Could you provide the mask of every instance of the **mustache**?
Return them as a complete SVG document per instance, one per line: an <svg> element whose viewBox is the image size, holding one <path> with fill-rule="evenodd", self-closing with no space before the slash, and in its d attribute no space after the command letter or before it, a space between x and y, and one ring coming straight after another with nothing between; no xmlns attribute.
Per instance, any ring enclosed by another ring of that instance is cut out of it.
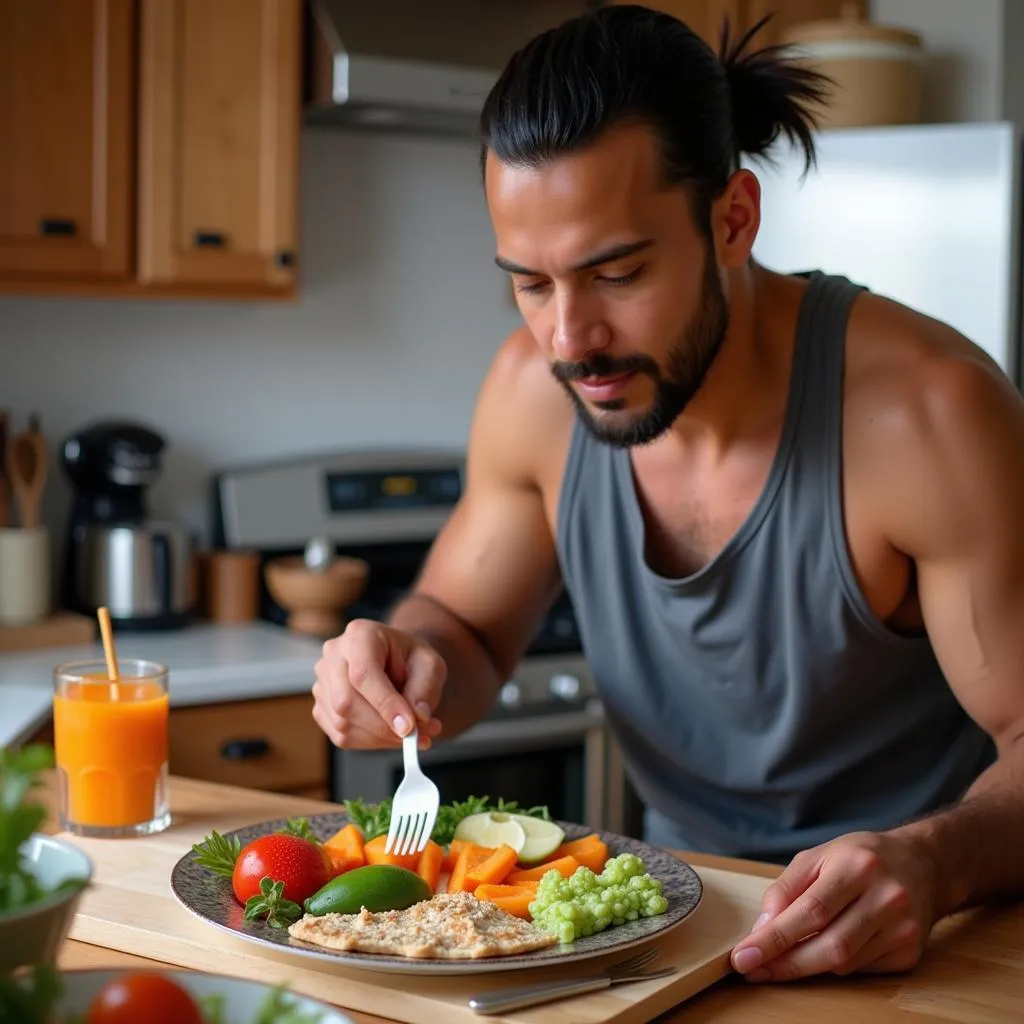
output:
<svg viewBox="0 0 1024 1024"><path fill-rule="evenodd" d="M609 377L633 373L643 373L656 379L660 376L657 364L650 357L638 354L624 357L612 357L602 353L598 353L582 361L557 361L551 365L551 370L556 379L564 383L568 383L594 377Z"/></svg>

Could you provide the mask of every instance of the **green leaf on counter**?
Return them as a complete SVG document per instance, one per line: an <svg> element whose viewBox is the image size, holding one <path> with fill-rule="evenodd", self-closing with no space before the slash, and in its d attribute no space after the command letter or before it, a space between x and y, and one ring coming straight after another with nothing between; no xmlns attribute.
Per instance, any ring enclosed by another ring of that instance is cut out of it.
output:
<svg viewBox="0 0 1024 1024"><path fill-rule="evenodd" d="M0 976L0 1022L16 1022L20 1024L50 1024L53 1010L63 991L63 987L59 972L51 966L38 966L15 976Z"/></svg>
<svg viewBox="0 0 1024 1024"><path fill-rule="evenodd" d="M318 1013L307 1013L292 1007L286 999L286 990L284 986L277 986L267 997L259 1009L256 1017L252 1024L321 1024L324 1015Z"/></svg>
<svg viewBox="0 0 1024 1024"><path fill-rule="evenodd" d="M29 745L17 751L0 750L0 912L20 907L35 901L45 894L43 888L22 863L20 848L42 825L46 817L46 810L42 803L31 801L30 796L41 784L41 773L54 765L52 748L42 745Z"/></svg>

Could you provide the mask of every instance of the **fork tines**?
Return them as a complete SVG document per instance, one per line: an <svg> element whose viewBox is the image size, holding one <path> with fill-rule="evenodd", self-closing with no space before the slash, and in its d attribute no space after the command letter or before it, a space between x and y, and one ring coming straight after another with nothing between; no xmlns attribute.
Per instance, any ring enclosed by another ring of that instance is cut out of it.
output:
<svg viewBox="0 0 1024 1024"><path fill-rule="evenodd" d="M425 813L399 817L392 816L385 847L385 853L403 855L419 851L426 845L426 841L433 829L433 822L429 821L430 815Z"/></svg>
<svg viewBox="0 0 1024 1024"><path fill-rule="evenodd" d="M621 962L609 966L605 971L610 974L630 973L641 970L649 965L660 955L660 949L655 947Z"/></svg>

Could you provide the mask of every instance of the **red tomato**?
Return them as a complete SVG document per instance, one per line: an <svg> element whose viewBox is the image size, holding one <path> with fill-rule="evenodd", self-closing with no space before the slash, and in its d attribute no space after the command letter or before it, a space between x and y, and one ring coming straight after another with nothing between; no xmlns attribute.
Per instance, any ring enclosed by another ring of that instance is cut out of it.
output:
<svg viewBox="0 0 1024 1024"><path fill-rule="evenodd" d="M236 898L243 906L249 898L260 894L260 880L266 876L284 883L283 898L300 904L330 880L332 873L322 849L309 841L290 834L270 834L252 841L241 850L233 872L233 890Z"/></svg>
<svg viewBox="0 0 1024 1024"><path fill-rule="evenodd" d="M123 975L107 983L95 996L88 1011L87 1024L139 1024L144 1021L148 1024L204 1024L204 1019L197 1005L187 991L175 982L155 972L142 972Z"/></svg>

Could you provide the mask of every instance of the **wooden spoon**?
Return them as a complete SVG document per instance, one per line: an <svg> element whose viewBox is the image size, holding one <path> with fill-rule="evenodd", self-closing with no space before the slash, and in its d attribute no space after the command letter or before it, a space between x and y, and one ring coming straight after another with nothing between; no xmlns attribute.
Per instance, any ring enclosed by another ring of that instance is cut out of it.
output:
<svg viewBox="0 0 1024 1024"><path fill-rule="evenodd" d="M39 430L37 417L32 416L28 430L12 437L7 448L7 472L20 509L20 525L26 529L33 529L39 525L39 510L48 469L49 457L44 438Z"/></svg>

